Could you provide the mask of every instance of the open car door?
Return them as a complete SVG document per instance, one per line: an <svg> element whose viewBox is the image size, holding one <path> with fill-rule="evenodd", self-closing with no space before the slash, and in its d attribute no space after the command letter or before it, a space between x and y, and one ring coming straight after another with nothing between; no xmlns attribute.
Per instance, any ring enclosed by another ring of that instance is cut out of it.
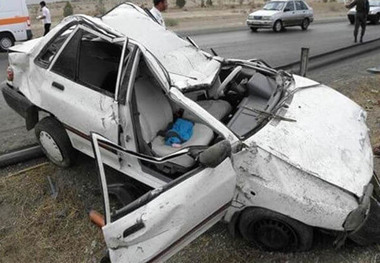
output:
<svg viewBox="0 0 380 263"><path fill-rule="evenodd" d="M228 156L220 158L218 162L213 164L214 168L202 165L161 187L149 191L136 200L126 206L115 209L115 205L109 197L108 192L109 184L102 161L99 144L104 148L123 154L130 154L140 159L157 163L169 161L183 154L187 154L191 151L186 148L165 157L157 157L146 156L126 150L97 134L92 134L92 140L103 191L105 211L105 225L102 229L109 252L110 258L112 263L139 262L158 262L165 261L221 219L229 207L234 194L236 183L236 175ZM220 152L227 152L219 144ZM123 178L126 174L118 174ZM215 151L212 151L211 155L215 155Z"/></svg>

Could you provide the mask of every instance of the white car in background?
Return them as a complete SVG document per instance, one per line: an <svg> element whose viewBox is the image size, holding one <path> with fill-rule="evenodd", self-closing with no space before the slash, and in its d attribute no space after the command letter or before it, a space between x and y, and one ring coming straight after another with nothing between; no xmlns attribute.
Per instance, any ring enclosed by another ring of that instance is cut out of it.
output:
<svg viewBox="0 0 380 263"><path fill-rule="evenodd" d="M276 32L282 31L285 27L300 26L303 30L307 30L309 26L313 21L313 9L307 5L307 3L301 0L273 0L275 1L270 1L265 4L262 10L255 11L249 15L246 21L248 27L255 33L259 28L267 28L272 29Z"/></svg>
<svg viewBox="0 0 380 263"><path fill-rule="evenodd" d="M67 17L44 37L29 41L11 48L9 55L8 82L3 88L4 98L13 109L25 117L28 129L35 129L36 136L43 150L51 161L66 168L75 158L75 149L96 158L104 199L105 224L102 229L112 262L163 262L220 220L227 223L231 233L239 233L248 241L268 250L283 251L302 251L312 248L314 230L321 230L337 234L337 244L342 245L347 237L362 245L380 242L380 206L373 193L378 184L373 168L373 158L366 121L366 112L358 105L338 92L318 82L271 68L260 60L226 59L203 52L191 39L185 40L156 23L144 10L131 3L123 3L100 18L78 15ZM165 145L165 137L170 131L169 125L179 116L194 123L191 139L181 144ZM111 178L104 164L117 171ZM130 191L135 186L136 193Z"/></svg>
<svg viewBox="0 0 380 263"><path fill-rule="evenodd" d="M367 21L369 21L374 24L379 24L380 20L380 0L369 0L370 9L369 13L367 17ZM353 24L355 23L356 7L354 7L348 11L347 16L350 23Z"/></svg>

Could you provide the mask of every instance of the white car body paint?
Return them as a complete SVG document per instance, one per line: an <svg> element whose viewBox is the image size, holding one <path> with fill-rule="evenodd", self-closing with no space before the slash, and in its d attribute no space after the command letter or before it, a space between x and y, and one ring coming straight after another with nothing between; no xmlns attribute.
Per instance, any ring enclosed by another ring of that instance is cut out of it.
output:
<svg viewBox="0 0 380 263"><path fill-rule="evenodd" d="M155 258L155 262L161 262L167 259L204 232L210 227L216 223L223 217L235 191L236 176L230 160L227 159L215 169L208 168L188 179L183 183L169 190L149 203L132 212L125 217L113 223L107 224L103 229L106 243L110 250L111 261L116 263L133 262L147 262ZM131 235L123 238L123 231L138 222L143 222L146 227ZM159 252L164 250L165 253L156 258ZM206 220L215 213L215 215L208 221Z"/></svg>
<svg viewBox="0 0 380 263"><path fill-rule="evenodd" d="M366 185L370 182L373 171L372 151L369 142L364 110L347 98L335 91L314 81L294 75L294 83L287 88L287 93L294 93L281 109L275 112L279 116L295 120L294 122L273 118L249 138L242 139L183 93L195 86L206 86L212 84L223 63L230 65L255 64L241 60L228 60L218 57L211 57L149 19L142 9L130 4L124 4L101 19L81 16L100 28L114 32L118 40L128 38L129 42L138 47L165 93L172 101L190 111L232 145L233 155L214 169L206 168L149 202L114 222L108 222L103 229L106 242L113 262L145 262L159 256L161 261L168 258L221 218L227 222L231 222L235 212L251 207L262 207L290 217L310 226L337 231L343 231L343 224L350 212L358 207ZM15 52L9 54L9 61L15 76L12 86L37 106L57 116L59 120L74 122L77 129L86 134L95 131L115 143L120 139L121 146L132 151L137 151L133 128L128 117L131 113L128 103L132 95L128 89L126 105L118 104L117 98L105 98L90 91L79 91L74 111L68 111L62 102L62 93L43 82L68 81L56 74L47 76L50 71L39 67L34 63L34 59L48 43L64 26L78 18L74 16L68 18L51 30L47 36L27 42L12 48ZM108 151L101 150L104 163L141 182L159 191L168 183L143 170L138 160L130 157L119 159ZM75 148L94 157L89 141L67 130L70 139ZM137 221L145 224L144 229L123 238L123 231L134 225ZM200 227L193 229L232 199L232 203L224 213L218 213ZM123 128L123 138L119 138L114 128L120 124ZM97 109L96 113L88 109Z"/></svg>
<svg viewBox="0 0 380 263"><path fill-rule="evenodd" d="M363 109L349 99L332 89L322 85L321 86L303 90L295 93L288 109L284 108L277 113L282 116L296 120L296 122L279 121L273 120L262 129L245 142L249 145L256 145L261 148L290 164L312 174L320 179L347 190L359 197L362 196L364 188L372 178L373 165L370 141L365 120L366 115Z"/></svg>
<svg viewBox="0 0 380 263"><path fill-rule="evenodd" d="M380 5L378 6L370 6L369 16L370 15L380 14ZM354 7L350 9L347 14L350 15L356 15L356 7Z"/></svg>

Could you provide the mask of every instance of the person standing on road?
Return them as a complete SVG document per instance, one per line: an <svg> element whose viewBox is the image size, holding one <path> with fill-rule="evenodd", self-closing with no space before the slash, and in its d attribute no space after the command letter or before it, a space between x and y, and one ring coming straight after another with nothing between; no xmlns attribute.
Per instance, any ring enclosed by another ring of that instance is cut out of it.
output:
<svg viewBox="0 0 380 263"><path fill-rule="evenodd" d="M354 40L355 44L357 42L357 38L359 27L360 26L361 26L361 30L360 43L364 42L363 41L363 37L365 33L367 21L367 16L369 12L369 8L370 9L368 0L354 0L354 1L350 3L345 5L347 9L348 8L351 8L355 6L356 6L355 26L354 31Z"/></svg>
<svg viewBox="0 0 380 263"><path fill-rule="evenodd" d="M46 6L46 5L45 1L41 1L40 4L42 15L38 16L37 18L38 20L42 20L43 18L44 30L44 37L50 30L51 22L51 18L50 11Z"/></svg>
<svg viewBox="0 0 380 263"><path fill-rule="evenodd" d="M164 19L163 18L161 12L165 11L167 9L168 5L167 0L153 0L154 7L150 10L151 13L160 25L161 25L165 28L166 28Z"/></svg>

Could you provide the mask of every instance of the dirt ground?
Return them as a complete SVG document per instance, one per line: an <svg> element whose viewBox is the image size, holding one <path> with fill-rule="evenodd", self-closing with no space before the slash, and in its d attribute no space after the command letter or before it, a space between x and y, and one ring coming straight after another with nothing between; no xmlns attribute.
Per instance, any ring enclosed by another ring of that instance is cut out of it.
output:
<svg viewBox="0 0 380 263"><path fill-rule="evenodd" d="M0 170L0 262L99 262L105 249L101 231L89 221L88 212L91 208L102 212L102 200L98 185L98 181L93 159L80 155L75 166L68 169L60 169L42 159L5 168ZM204 234L172 258L170 262L192 263L197 262L288 262L380 262L380 245L361 247L349 242L341 250L336 250L331 246L334 238L316 231L313 250L303 253L268 253L251 246L240 237L232 238L223 223L219 223ZM365 70L369 67L379 66L380 54L376 51L355 59L355 63L349 60L309 73L310 78L315 79L336 89L355 101L367 110L372 144L380 143L380 75L372 75ZM56 198L52 197L49 177L58 193ZM380 173L380 160L378 157L375 161L375 170Z"/></svg>
<svg viewBox="0 0 380 263"><path fill-rule="evenodd" d="M210 7L201 8L199 3L195 1L188 1L187 5L182 9L175 7L175 1L169 1L169 9L163 15L165 19L167 27L172 30L190 30L227 27L244 26L248 14L262 7L264 2L262 0L258 1L225 1ZM346 15L347 11L343 3L339 3L335 1L329 1L325 3L322 1L312 1L308 0L307 3L313 8L315 19L334 17L342 17ZM83 0L76 2L72 2L73 10L75 14L85 14L93 16L99 15L99 6L96 1ZM42 22L35 19L39 14L39 5L29 5L28 8L31 19L32 29L35 38L43 35L43 29ZM63 8L66 2L53 3L48 5L52 15L52 26L58 24L63 19ZM104 0L104 6L106 11L111 9L119 3L125 1L115 0ZM143 7L151 8L151 1L138 1L131 1Z"/></svg>

